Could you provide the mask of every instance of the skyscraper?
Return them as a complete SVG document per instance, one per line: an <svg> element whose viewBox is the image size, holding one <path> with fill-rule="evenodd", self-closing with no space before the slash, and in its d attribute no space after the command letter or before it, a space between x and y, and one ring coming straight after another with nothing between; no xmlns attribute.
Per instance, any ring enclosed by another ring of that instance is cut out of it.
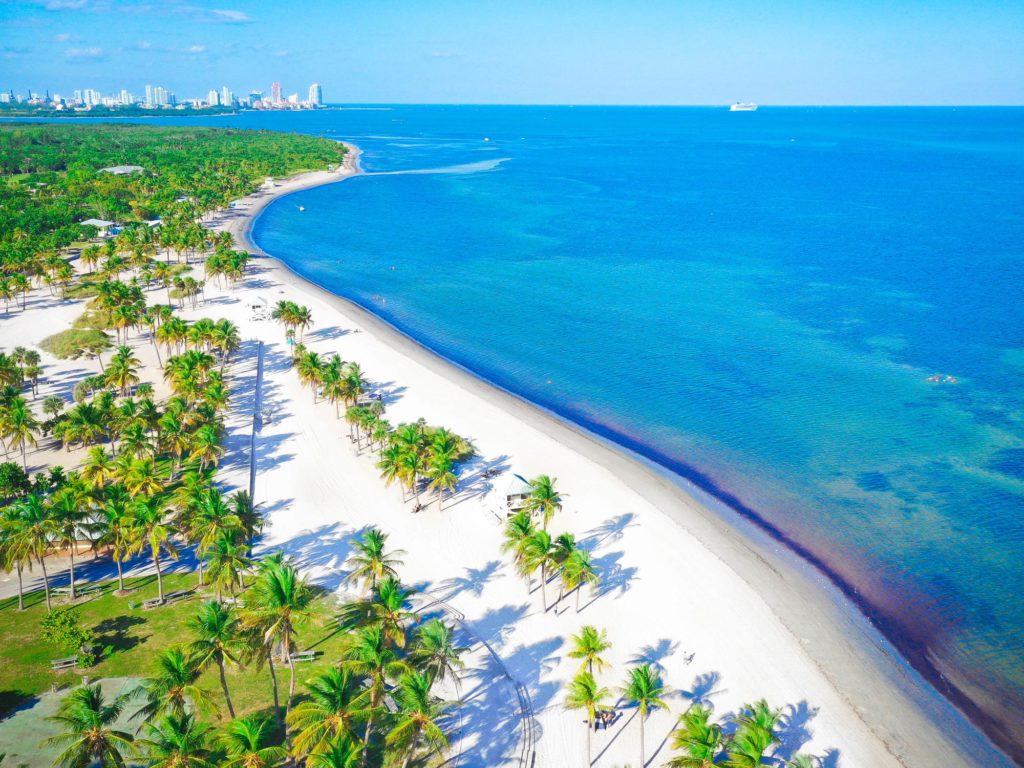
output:
<svg viewBox="0 0 1024 768"><path fill-rule="evenodd" d="M230 106L233 101L233 95L229 88L225 84L222 88L220 99L220 104L224 106Z"/></svg>
<svg viewBox="0 0 1024 768"><path fill-rule="evenodd" d="M313 83L309 89L308 101L313 106L322 106L323 101L321 85L317 83Z"/></svg>
<svg viewBox="0 0 1024 768"><path fill-rule="evenodd" d="M219 95L217 89L210 89L208 96L208 106L217 106L219 103Z"/></svg>
<svg viewBox="0 0 1024 768"><path fill-rule="evenodd" d="M153 103L158 106L166 106L168 103L168 93L167 89L161 86L158 86L153 89Z"/></svg>
<svg viewBox="0 0 1024 768"><path fill-rule="evenodd" d="M272 103L277 104L281 103L282 99L282 90L280 82L275 82L272 84L271 95L271 99Z"/></svg>
<svg viewBox="0 0 1024 768"><path fill-rule="evenodd" d="M149 106L153 105L153 88L149 83L145 87L145 104Z"/></svg>

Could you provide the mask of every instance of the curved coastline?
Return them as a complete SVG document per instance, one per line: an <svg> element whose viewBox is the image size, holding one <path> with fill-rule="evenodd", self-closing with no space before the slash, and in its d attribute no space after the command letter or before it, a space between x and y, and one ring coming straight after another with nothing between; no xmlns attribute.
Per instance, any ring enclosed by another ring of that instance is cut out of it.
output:
<svg viewBox="0 0 1024 768"><path fill-rule="evenodd" d="M897 760L907 766L958 765L1013 765L953 703L936 688L869 619L870 609L828 569L828 565L799 547L766 521L705 479L706 489L698 470L671 462L662 463L611 437L592 431L565 416L515 394L435 352L362 305L332 293L258 247L251 238L252 225L270 202L290 193L338 181L359 173L358 148L346 143L350 151L342 168L334 172L312 172L291 178L275 189L254 194L246 211L227 223L240 246L266 259L268 267L280 281L297 290L313 294L357 320L367 331L407 357L477 394L616 475L681 528L692 534L701 544L756 591L845 701ZM956 701L968 712L970 701Z"/></svg>

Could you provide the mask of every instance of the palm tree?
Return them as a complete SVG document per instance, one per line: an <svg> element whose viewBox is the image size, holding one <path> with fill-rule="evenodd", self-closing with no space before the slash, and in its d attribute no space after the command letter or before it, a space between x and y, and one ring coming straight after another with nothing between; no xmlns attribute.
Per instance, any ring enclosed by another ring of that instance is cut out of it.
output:
<svg viewBox="0 0 1024 768"><path fill-rule="evenodd" d="M403 501L405 501L404 473L401 461L404 454L402 447L398 445L392 445L382 451L376 464L377 468L381 471L381 477L384 481L385 486L389 486L398 481L400 487L403 495Z"/></svg>
<svg viewBox="0 0 1024 768"><path fill-rule="evenodd" d="M198 637L189 647L190 652L200 670L205 670L213 664L217 665L221 684L230 717L235 719L235 713L227 683L225 669L227 665L241 667L241 658L246 646L240 637L240 624L238 619L233 616L230 608L218 602L205 602L192 623L192 627Z"/></svg>
<svg viewBox="0 0 1024 768"><path fill-rule="evenodd" d="M506 520L501 549L506 552L512 552L516 572L523 577L529 591L530 585L530 577L533 569L529 567L528 544L535 531L531 515L524 511L520 511Z"/></svg>
<svg viewBox="0 0 1024 768"><path fill-rule="evenodd" d="M130 524L134 532L135 552L148 547L153 560L158 582L158 596L161 603L164 598L160 560L160 553L163 549L172 559L177 559L178 552L171 539L174 530L166 515L162 502L159 498L139 498L132 503L129 510Z"/></svg>
<svg viewBox="0 0 1024 768"><path fill-rule="evenodd" d="M76 688L61 702L57 715L47 718L61 726L64 732L43 741L40 746L60 746L65 748L54 762L55 767L80 768L98 763L106 768L120 768L125 765L125 758L135 752L132 734L113 728L126 706L127 698L124 694L110 702L106 701L99 685Z"/></svg>
<svg viewBox="0 0 1024 768"><path fill-rule="evenodd" d="M562 509L562 497L554 486L557 479L542 474L530 481L531 492L525 501L523 509L529 513L538 513L542 516L543 526L545 531L550 520L554 514Z"/></svg>
<svg viewBox="0 0 1024 768"><path fill-rule="evenodd" d="M51 522L55 543L68 550L70 558L70 569L69 597L72 601L76 599L75 570L75 555L78 547L79 533L86 531L93 527L86 522L85 507L87 497L80 485L80 479L69 482L52 497L50 507Z"/></svg>
<svg viewBox="0 0 1024 768"><path fill-rule="evenodd" d="M27 541L21 536L22 530L22 523L17 505L0 508L0 560L6 574L15 569L18 580L18 611L25 611L23 585L23 572L26 566L31 568L31 551L27 546Z"/></svg>
<svg viewBox="0 0 1024 768"><path fill-rule="evenodd" d="M221 538L233 539L234 535L241 534L241 524L237 517L232 515L220 491L215 488L206 488L189 504L189 513L183 525L186 537L195 547L195 553L198 561L199 577L199 585L203 586L202 560Z"/></svg>
<svg viewBox="0 0 1024 768"><path fill-rule="evenodd" d="M454 470L455 464L450 451L437 451L431 453L427 467L427 476L429 480L429 487L435 490L437 494L439 512L443 510L443 496L445 491L452 492L458 487L458 477Z"/></svg>
<svg viewBox="0 0 1024 768"><path fill-rule="evenodd" d="M405 750L406 754L401 768L408 768L411 761L424 746L429 750L428 755L448 746L448 740L438 721L444 717L451 708L451 704L431 695L431 679L415 671L401 677L395 697L398 708L395 724L387 737L387 743Z"/></svg>
<svg viewBox="0 0 1024 768"><path fill-rule="evenodd" d="M211 583L215 587L219 602L225 588L234 598L237 589L244 589L244 577L251 570L253 562L247 555L248 548L244 545L235 543L232 537L222 535L205 554L208 565L208 571Z"/></svg>
<svg viewBox="0 0 1024 768"><path fill-rule="evenodd" d="M572 551L560 565L560 573L562 580L563 590L566 595L576 590L576 613L580 612L580 596L584 584L596 585L599 581L599 575L591 561L589 551L578 548Z"/></svg>
<svg viewBox="0 0 1024 768"><path fill-rule="evenodd" d="M363 743L368 746L371 738L374 721L374 711L380 708L388 689L388 682L411 671L409 664L403 660L397 650L388 640L383 628L377 624L359 629L346 649L342 664L368 679L371 710L365 725ZM367 760L367 754L364 750L362 761L364 768Z"/></svg>
<svg viewBox="0 0 1024 768"><path fill-rule="evenodd" d="M372 711L370 690L364 688L361 679L353 676L348 668L331 668L306 682L310 697L296 706L289 716L288 725L295 734L293 742L293 753L296 758L327 751L331 743L342 737L355 741L358 737L357 728L365 723Z"/></svg>
<svg viewBox="0 0 1024 768"><path fill-rule="evenodd" d="M697 703L681 716L672 738L673 749L683 753L672 758L668 764L672 768L715 768L723 747L723 733L720 725L710 722L711 710Z"/></svg>
<svg viewBox="0 0 1024 768"><path fill-rule="evenodd" d="M53 522L43 497L36 493L32 493L15 502L16 513L18 518L16 538L17 545L27 554L35 557L42 570L47 611L51 610L50 590L44 554L49 550L55 532Z"/></svg>
<svg viewBox="0 0 1024 768"><path fill-rule="evenodd" d="M326 751L310 755L307 764L307 768L355 768L357 761L362 760L365 766L366 748L346 737L342 737L330 743Z"/></svg>
<svg viewBox="0 0 1024 768"><path fill-rule="evenodd" d="M352 582L363 582L363 589L375 587L379 579L397 577L396 567L404 563L397 557L405 554L404 550L384 551L389 534L383 533L378 527L368 529L353 545L354 552L345 563L351 570L346 579Z"/></svg>
<svg viewBox="0 0 1024 768"><path fill-rule="evenodd" d="M247 602L248 610L246 623L259 629L264 643L268 648L276 645L280 646L283 658L289 666L290 676L285 718L290 711L294 692L295 672L292 652L297 636L296 621L305 614L313 598L312 589L292 565L282 562L274 562L263 567L259 577L251 588L251 595ZM276 677L273 684L276 692Z"/></svg>
<svg viewBox="0 0 1024 768"><path fill-rule="evenodd" d="M587 625L582 627L578 634L571 636L572 648L568 654L570 658L582 660L580 671L585 670L593 676L595 668L600 672L609 665L601 655L612 647L607 638L607 632L603 629L599 630L593 626Z"/></svg>
<svg viewBox="0 0 1024 768"><path fill-rule="evenodd" d="M9 447L16 449L20 448L23 462L23 469L27 472L26 446L30 444L36 446L35 434L39 431L39 423L28 404L19 394L7 401L6 406L0 414L0 438L4 439Z"/></svg>
<svg viewBox="0 0 1024 768"><path fill-rule="evenodd" d="M192 446L189 456L191 460L199 459L201 472L210 464L216 466L224 452L218 430L213 425L205 425L196 430L192 437Z"/></svg>
<svg viewBox="0 0 1024 768"><path fill-rule="evenodd" d="M763 699L741 709L742 714L737 719L737 729L727 747L728 756L723 765L727 768L755 768L762 765L764 755L768 748L779 741L775 733L780 713L771 707Z"/></svg>
<svg viewBox="0 0 1024 768"><path fill-rule="evenodd" d="M229 498L229 507L234 515L239 521L246 545L250 550L256 536L262 532L266 521L259 509L259 504L255 503L247 490L239 490Z"/></svg>
<svg viewBox="0 0 1024 768"><path fill-rule="evenodd" d="M412 591L403 586L397 578L389 577L379 582L373 589L369 599L352 603L342 607L339 613L339 620L343 626L359 626L376 625L381 627L387 640L399 648L404 648L406 644L406 626L418 617L410 609L409 597Z"/></svg>
<svg viewBox="0 0 1024 768"><path fill-rule="evenodd" d="M103 446L92 446L89 450L84 464L81 471L82 478L94 489L100 489L113 479L115 472L113 457Z"/></svg>
<svg viewBox="0 0 1024 768"><path fill-rule="evenodd" d="M591 765L592 759L591 734L595 727L596 715L601 703L610 695L610 691L605 688L599 687L591 673L586 671L580 671L571 682L568 688L565 705L568 710L585 710L587 718L587 767Z"/></svg>
<svg viewBox="0 0 1024 768"><path fill-rule="evenodd" d="M188 711L164 716L159 721L146 724L147 738L138 741L149 760L151 768L215 768L216 764L211 761L212 754L209 746L211 731L210 727L196 720L194 715Z"/></svg>
<svg viewBox="0 0 1024 768"><path fill-rule="evenodd" d="M118 595L125 594L123 575L123 561L136 550L135 532L129 512L130 500L126 490L121 486L109 486L104 493L100 512L103 517L102 532L96 546L109 546L118 572Z"/></svg>
<svg viewBox="0 0 1024 768"><path fill-rule="evenodd" d="M165 715L179 716L189 711L189 707L216 712L216 706L209 692L197 684L202 672L197 660L177 646L165 650L156 657L157 671L155 676L143 679L135 695L144 698L144 703L131 718L149 721Z"/></svg>
<svg viewBox="0 0 1024 768"><path fill-rule="evenodd" d="M141 364L130 347L121 345L108 362L106 370L106 377L109 385L118 388L122 396L126 395L129 388L139 382L138 368Z"/></svg>
<svg viewBox="0 0 1024 768"><path fill-rule="evenodd" d="M414 494L416 501L416 506L420 508L420 494L419 483L420 477L426 466L425 461L421 454L414 450L408 450L401 455L399 462L400 470L404 479L410 490Z"/></svg>
<svg viewBox="0 0 1024 768"><path fill-rule="evenodd" d="M433 682L441 681L450 676L458 682L458 671L466 666L459 657L469 649L455 645L452 629L440 619L433 618L416 629L416 643L409 655L411 663Z"/></svg>
<svg viewBox="0 0 1024 768"><path fill-rule="evenodd" d="M553 542L549 533L543 529L534 531L525 544L526 566L530 574L539 569L541 574L542 603L544 612L548 609L546 597L546 585L548 578L548 567L555 565L554 555L555 551Z"/></svg>
<svg viewBox="0 0 1024 768"><path fill-rule="evenodd" d="M668 707L661 697L666 694L666 689L659 674L652 665L644 663L629 670L629 674L622 692L627 701L637 705L640 725L640 768L646 768L644 736L644 727L646 719L651 710Z"/></svg>
<svg viewBox="0 0 1024 768"><path fill-rule="evenodd" d="M270 718L255 715L250 715L234 721L225 726L218 738L228 760L222 764L222 768L274 768L281 765L288 757L287 749L269 744L272 735Z"/></svg>

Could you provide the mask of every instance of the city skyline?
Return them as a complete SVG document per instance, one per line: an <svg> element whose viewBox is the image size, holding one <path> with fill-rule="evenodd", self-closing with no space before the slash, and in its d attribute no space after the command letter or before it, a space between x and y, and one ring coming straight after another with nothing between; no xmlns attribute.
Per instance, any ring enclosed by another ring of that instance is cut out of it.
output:
<svg viewBox="0 0 1024 768"><path fill-rule="evenodd" d="M227 85L210 88L204 95L179 98L175 92L159 84L146 83L140 91L118 86L108 93L94 88L72 88L69 93L50 88L38 89L31 88L21 91L0 82L0 103L22 103L63 107L90 108L94 106L112 107L133 105L154 108L187 105L197 107L214 107L219 106L269 109L282 108L313 108L324 106L322 84L315 82L310 84L303 99L301 90L286 95L280 82L276 81L269 87L270 96L266 90L253 88L241 94L237 94Z"/></svg>
<svg viewBox="0 0 1024 768"><path fill-rule="evenodd" d="M333 102L640 104L714 104L748 100L768 104L1024 104L1024 46L1019 46L1019 30L1024 27L1024 6L992 1L935 0L927 5L908 0L868 0L855 4L791 0L769 7L747 0L722 5L702 0L684 4L663 0L641 0L628 6L608 0L568 0L555 4L527 0L513 8L485 3L469 6L449 0L424 5L402 0L382 6L339 6L322 0L311 0L298 8L267 0L253 0L237 8L221 2L170 0L159 5L137 0L0 0L0 78L19 88L49 86L64 92L88 82L105 92L121 87L124 72L148 72L155 81L174 82L176 92L200 96L212 86L204 79L213 71L225 82L251 87L253 83L326 81Z"/></svg>

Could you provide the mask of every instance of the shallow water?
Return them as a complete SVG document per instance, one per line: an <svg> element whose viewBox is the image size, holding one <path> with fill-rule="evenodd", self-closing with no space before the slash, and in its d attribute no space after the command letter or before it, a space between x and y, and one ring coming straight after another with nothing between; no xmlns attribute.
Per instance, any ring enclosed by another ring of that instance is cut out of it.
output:
<svg viewBox="0 0 1024 768"><path fill-rule="evenodd" d="M387 110L254 115L211 121L318 133L358 143L367 175L278 200L257 220L254 239L306 277L373 310L443 354L503 386L655 458L756 516L831 573L915 663L1024 760L1024 515L1024 109L762 109L755 113L670 108L406 107Z"/></svg>

